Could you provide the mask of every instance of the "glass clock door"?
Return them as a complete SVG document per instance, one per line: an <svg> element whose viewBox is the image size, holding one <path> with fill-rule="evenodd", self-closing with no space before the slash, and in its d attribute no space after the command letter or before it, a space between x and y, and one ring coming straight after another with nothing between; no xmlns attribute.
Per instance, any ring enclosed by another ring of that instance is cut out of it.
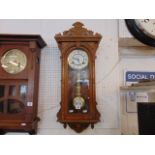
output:
<svg viewBox="0 0 155 155"><path fill-rule="evenodd" d="M89 93L89 67L88 56L86 52L80 49L76 50L74 50L69 54L68 59L68 98L68 112L71 113L88 113L90 107L89 106L89 98L90 100Z"/></svg>
<svg viewBox="0 0 155 155"><path fill-rule="evenodd" d="M27 101L27 83L28 82L24 81L20 83L9 84L9 81L2 81L4 82L0 83L0 113L3 114L15 114L23 112L25 109L25 108Z"/></svg>

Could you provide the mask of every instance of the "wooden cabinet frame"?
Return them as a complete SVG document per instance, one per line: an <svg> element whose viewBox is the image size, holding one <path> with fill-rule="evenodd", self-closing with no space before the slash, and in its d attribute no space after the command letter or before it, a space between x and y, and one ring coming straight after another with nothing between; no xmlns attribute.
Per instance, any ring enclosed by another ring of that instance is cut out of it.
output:
<svg viewBox="0 0 155 155"><path fill-rule="evenodd" d="M61 82L61 106L60 110L57 115L58 119L58 121L64 124L64 128L68 125L77 132L81 132L91 124L91 127L94 128L94 123L98 123L100 115L96 107L96 96L95 75L95 64L96 52L97 48L102 37L99 33L94 34L94 32L86 29L82 23L78 22L77 22L73 24L73 28L69 29L68 31L64 31L63 34L58 33L60 34L55 35L55 38L58 44L58 46L61 52L61 69L62 67L61 74L62 79ZM90 85L89 89L90 99L89 103L90 105L90 110L88 113L84 114L79 113L77 114L72 114L68 113L67 109L68 105L68 93L67 88L70 87L67 82L68 80L68 76L67 74L68 70L68 66L67 61L68 55L75 49L80 49L84 50L87 54L89 59L89 75Z"/></svg>

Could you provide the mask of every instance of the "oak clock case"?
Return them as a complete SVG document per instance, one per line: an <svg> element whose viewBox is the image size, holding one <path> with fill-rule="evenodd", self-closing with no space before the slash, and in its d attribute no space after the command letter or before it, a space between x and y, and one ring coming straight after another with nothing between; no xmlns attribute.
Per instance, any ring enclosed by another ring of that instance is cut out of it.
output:
<svg viewBox="0 0 155 155"><path fill-rule="evenodd" d="M125 21L128 29L133 36L141 42L150 46L151 46L155 47L155 19L126 19Z"/></svg>
<svg viewBox="0 0 155 155"><path fill-rule="evenodd" d="M0 34L0 134L4 134L6 132L10 131L14 131L29 132L29 134L36 134L37 130L37 124L39 120L37 116L38 92L39 73L40 55L41 50L46 44L40 35L18 35Z"/></svg>
<svg viewBox="0 0 155 155"><path fill-rule="evenodd" d="M97 109L96 104L97 106L96 100L95 89L95 63L96 51L98 47L100 41L102 37L99 33L94 34L94 32L87 30L81 22L74 23L72 28L67 31L64 31L63 34L58 34L54 36L58 44L58 46L61 52L61 65L62 69L61 74L61 106L60 110L57 114L58 121L64 124L65 129L69 125L72 129L79 133L86 129L91 123L91 127L94 128L94 124L99 121L100 115Z"/></svg>

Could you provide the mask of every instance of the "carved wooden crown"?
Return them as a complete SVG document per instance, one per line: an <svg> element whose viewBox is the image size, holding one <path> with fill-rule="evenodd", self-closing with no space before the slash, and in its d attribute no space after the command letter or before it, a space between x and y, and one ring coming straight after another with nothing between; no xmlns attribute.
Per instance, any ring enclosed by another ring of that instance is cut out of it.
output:
<svg viewBox="0 0 155 155"><path fill-rule="evenodd" d="M80 22L77 22L73 24L73 28L71 28L67 31L64 31L62 36L61 33L57 34L55 37L55 38L60 37L83 37L81 36L88 37L100 37L102 36L98 33L94 34L94 32L85 28L84 29L84 24Z"/></svg>

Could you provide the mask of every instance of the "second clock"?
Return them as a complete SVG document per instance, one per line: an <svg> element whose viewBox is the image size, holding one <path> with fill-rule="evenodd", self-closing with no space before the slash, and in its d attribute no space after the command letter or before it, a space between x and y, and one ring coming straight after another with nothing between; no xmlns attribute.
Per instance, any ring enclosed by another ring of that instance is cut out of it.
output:
<svg viewBox="0 0 155 155"><path fill-rule="evenodd" d="M4 134L5 132L12 131L16 131L29 132L29 134L37 134L37 126L39 119L37 115L38 99L39 77L40 59L41 49L46 46L46 44L40 35L6 34L0 34L0 134Z"/></svg>

